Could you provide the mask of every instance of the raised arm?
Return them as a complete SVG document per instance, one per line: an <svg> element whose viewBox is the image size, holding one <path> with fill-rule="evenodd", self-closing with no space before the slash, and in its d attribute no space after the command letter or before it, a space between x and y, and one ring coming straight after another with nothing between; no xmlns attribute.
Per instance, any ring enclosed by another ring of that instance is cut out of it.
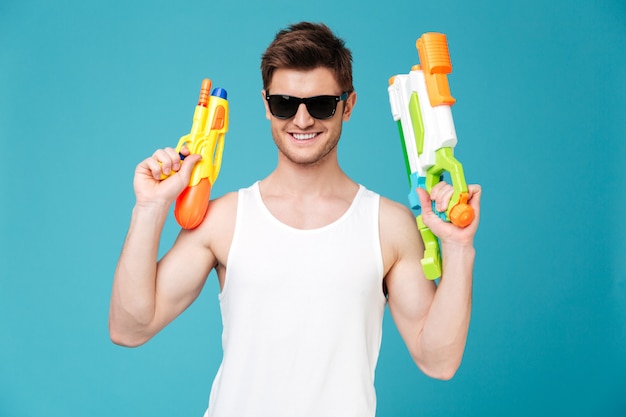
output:
<svg viewBox="0 0 626 417"><path fill-rule="evenodd" d="M194 164L200 160L199 155L189 155L182 165L178 153L169 148L156 151L154 155L141 162L136 168L134 180L136 203L133 209L130 226L115 273L110 304L109 323L110 337L114 343L126 346L137 346L147 341L191 304L199 293L209 272L216 262L210 251L199 242L198 233L183 230L171 249L161 262L157 262L158 250L161 233L170 207L180 193L188 183ZM168 175L171 171L176 172L165 180L161 180L161 173Z"/></svg>
<svg viewBox="0 0 626 417"><path fill-rule="evenodd" d="M381 205L381 238L387 271L386 277L389 305L393 318L416 364L425 374L438 379L451 379L456 372L461 362L466 342L470 320L472 299L472 276L475 253L473 242L479 220L481 187L473 185L468 187L470 195L469 203L474 208L476 216L472 224L463 229L445 222L432 213L430 196L423 190L419 190L424 222L441 240L443 272L439 285L425 279L420 262L423 252L423 244L415 224L415 219L410 211L387 202ZM432 199L445 208L452 193L450 187L443 183L432 190Z"/></svg>

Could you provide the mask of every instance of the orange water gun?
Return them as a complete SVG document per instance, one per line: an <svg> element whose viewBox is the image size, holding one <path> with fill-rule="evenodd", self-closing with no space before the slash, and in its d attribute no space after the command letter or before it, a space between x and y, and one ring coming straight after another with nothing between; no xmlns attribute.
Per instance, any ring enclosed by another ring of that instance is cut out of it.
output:
<svg viewBox="0 0 626 417"><path fill-rule="evenodd" d="M208 208L211 189L218 176L221 166L225 135L228 129L228 122L229 110L226 91L222 88L216 88L211 92L212 83L210 79L203 79L198 102L194 114L190 133L181 137L176 148L179 153L182 147L186 146L191 154L202 154L202 159L194 167L188 185L177 198L174 211L176 220L183 229L193 229L200 225L205 218ZM168 177L163 175L162 179Z"/></svg>

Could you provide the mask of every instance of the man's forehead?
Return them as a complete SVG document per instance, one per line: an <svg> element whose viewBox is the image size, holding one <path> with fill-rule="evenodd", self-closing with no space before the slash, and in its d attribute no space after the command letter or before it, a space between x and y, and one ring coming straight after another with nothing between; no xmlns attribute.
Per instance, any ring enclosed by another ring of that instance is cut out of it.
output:
<svg viewBox="0 0 626 417"><path fill-rule="evenodd" d="M338 95L342 93L340 87L332 70L325 67L316 67L318 68L305 70L301 69L281 68L276 70L273 75L269 85L269 89L272 94L284 94L305 97L316 95Z"/></svg>

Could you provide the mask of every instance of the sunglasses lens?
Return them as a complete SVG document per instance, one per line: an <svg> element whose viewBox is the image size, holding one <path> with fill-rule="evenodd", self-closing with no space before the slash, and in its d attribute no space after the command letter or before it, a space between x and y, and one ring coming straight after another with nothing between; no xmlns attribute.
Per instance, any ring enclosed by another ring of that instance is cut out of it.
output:
<svg viewBox="0 0 626 417"><path fill-rule="evenodd" d="M310 99L307 104L307 109L311 116L318 119L327 119L333 116L335 111L337 102L335 98L331 96L318 96Z"/></svg>
<svg viewBox="0 0 626 417"><path fill-rule="evenodd" d="M298 101L288 96L278 95L270 95L268 101L271 113L276 117L282 119L287 119L293 117L297 112L299 105Z"/></svg>
<svg viewBox="0 0 626 417"><path fill-rule="evenodd" d="M284 95L268 95L267 99L270 111L276 118L283 119L288 119L295 116L301 103L305 103L307 110L312 117L322 120L331 118L334 115L338 101L346 99L347 95L345 92L342 96L318 96L306 98L305 99Z"/></svg>

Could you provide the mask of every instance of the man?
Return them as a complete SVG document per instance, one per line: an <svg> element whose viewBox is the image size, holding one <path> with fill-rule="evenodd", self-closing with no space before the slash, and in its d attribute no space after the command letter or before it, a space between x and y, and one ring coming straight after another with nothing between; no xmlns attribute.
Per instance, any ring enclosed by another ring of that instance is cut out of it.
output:
<svg viewBox="0 0 626 417"><path fill-rule="evenodd" d="M469 186L470 200L477 216L471 225L462 229L440 220L431 210L431 199L442 209L447 206L453 189L442 182L428 194L419 190L425 224L441 239L444 274L438 287L424 278L420 262L424 249L411 212L403 205L383 198L352 181L338 165L337 148L343 121L349 121L357 99L352 83L351 52L325 25L304 22L279 32L262 57L263 101L279 156L275 171L249 188L225 195L211 202L206 219L196 230L182 230L169 252L157 263L158 242L170 206L188 182L192 166L201 158L183 149L184 164L173 149L160 149L137 166L134 181L136 200L129 231L115 275L110 308L110 336L115 343L132 347L146 342L194 301L212 269L216 270L220 286L224 357L212 387L207 417L250 416L374 416L376 403L373 381L380 344L384 306L388 304L394 320L418 368L434 378L450 379L461 363L470 319L472 276L474 256L473 239L478 225L480 186ZM175 173L161 182L161 173Z"/></svg>

